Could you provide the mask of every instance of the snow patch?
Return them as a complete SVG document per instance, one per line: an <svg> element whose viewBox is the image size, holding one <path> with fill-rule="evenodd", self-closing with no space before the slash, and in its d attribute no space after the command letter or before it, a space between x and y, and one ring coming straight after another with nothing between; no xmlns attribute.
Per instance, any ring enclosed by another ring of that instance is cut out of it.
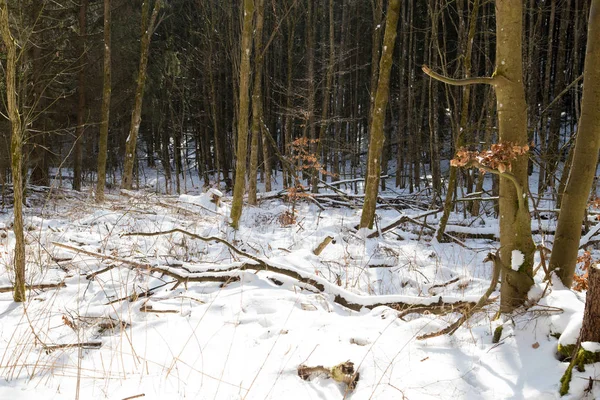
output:
<svg viewBox="0 0 600 400"><path fill-rule="evenodd" d="M581 343L581 347L585 350L589 352L595 352L593 353L600 352L600 343L596 342L592 342L586 341L588 342L583 342Z"/></svg>
<svg viewBox="0 0 600 400"><path fill-rule="evenodd" d="M521 266L524 262L524 254L520 251L516 249L512 251L511 256L511 268L516 271L518 271Z"/></svg>

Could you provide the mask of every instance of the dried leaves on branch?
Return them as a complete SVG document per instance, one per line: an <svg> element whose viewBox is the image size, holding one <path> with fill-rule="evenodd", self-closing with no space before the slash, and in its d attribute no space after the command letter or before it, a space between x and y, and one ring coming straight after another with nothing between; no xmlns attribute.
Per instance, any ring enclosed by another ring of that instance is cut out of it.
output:
<svg viewBox="0 0 600 400"><path fill-rule="evenodd" d="M492 144L489 150L475 151L471 151L463 147L458 150L454 159L451 160L451 165L455 167L479 167L482 173L496 171L503 173L511 171L511 163L519 156L527 154L530 149L529 145L520 146L509 142L503 143Z"/></svg>

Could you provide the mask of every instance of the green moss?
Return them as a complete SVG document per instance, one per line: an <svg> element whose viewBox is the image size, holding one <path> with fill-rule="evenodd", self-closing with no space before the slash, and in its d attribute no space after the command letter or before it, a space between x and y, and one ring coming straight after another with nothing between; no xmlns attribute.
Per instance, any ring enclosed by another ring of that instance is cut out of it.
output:
<svg viewBox="0 0 600 400"><path fill-rule="evenodd" d="M561 378L560 381L561 384L559 393L562 396L566 395L569 391L569 388L572 375L572 371L573 365L570 364L565 372Z"/></svg>
<svg viewBox="0 0 600 400"><path fill-rule="evenodd" d="M568 393L571 379L573 367L577 365L577 369L580 373L585 371L584 365L593 363L600 362L600 352L590 352L583 349L579 348L576 355L572 360L560 380L561 385L560 388L560 395L562 396ZM570 347L570 351L568 353L570 357L576 345L559 346L559 353L563 352L567 352Z"/></svg>
<svg viewBox="0 0 600 400"><path fill-rule="evenodd" d="M498 326L494 331L492 342L493 343L498 343L500 339L502 334L503 328L502 326Z"/></svg>
<svg viewBox="0 0 600 400"><path fill-rule="evenodd" d="M576 345L575 344L571 344L565 345L558 344L557 349L557 359L561 361L563 361L571 358L573 354L576 349Z"/></svg>

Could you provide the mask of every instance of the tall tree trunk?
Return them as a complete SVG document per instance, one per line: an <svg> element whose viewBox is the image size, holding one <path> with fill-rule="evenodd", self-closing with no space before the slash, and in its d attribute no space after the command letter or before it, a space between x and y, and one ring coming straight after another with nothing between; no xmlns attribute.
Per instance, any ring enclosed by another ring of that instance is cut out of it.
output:
<svg viewBox="0 0 600 400"><path fill-rule="evenodd" d="M333 82L333 73L335 65L335 45L334 4L334 0L329 0L329 57L327 66L326 83L323 93L321 120L316 154L317 160L324 159L323 154L324 142L326 138L326 133L329 125L328 121L329 115L329 107L331 100L331 93ZM318 176L320 172L315 168L312 177L312 193L318 193ZM323 170L325 167L325 162L322 162Z"/></svg>
<svg viewBox="0 0 600 400"><path fill-rule="evenodd" d="M452 166L450 168L447 194L445 199L443 215L440 220L439 226L436 232L436 239L440 242L445 242L446 239L444 234L449 217L454 204L454 198L457 187L457 168ZM466 46L464 52L464 75L467 80L471 75L471 62L473 43L476 30L476 26L479 8L479 0L475 0L473 6L469 23L468 37L466 39ZM455 148L457 149L463 146L465 133L467 129L469 111L470 97L471 91L469 86L465 86L463 90L460 118L460 126L455 137Z"/></svg>
<svg viewBox="0 0 600 400"><path fill-rule="evenodd" d="M103 92L101 114L97 172L96 201L100 203L104 201L104 193L106 178L106 165L108 142L109 121L111 94L111 0L104 0L104 51L103 74Z"/></svg>
<svg viewBox="0 0 600 400"><path fill-rule="evenodd" d="M264 16L264 0L255 0L256 25L254 32L254 50L255 54L254 63L254 78L252 92L252 109L251 138L250 166L248 190L248 203L255 206L257 202L257 183L259 150L259 143L262 121L263 108L262 99L263 56L262 51Z"/></svg>
<svg viewBox="0 0 600 400"><path fill-rule="evenodd" d="M83 142L85 127L86 100L85 91L85 79L86 59L85 38L87 34L86 27L86 19L88 0L80 0L79 19L79 41L81 53L80 58L78 76L78 85L77 90L78 94L77 125L75 133L74 158L73 177L73 190L81 191L82 177Z"/></svg>
<svg viewBox="0 0 600 400"><path fill-rule="evenodd" d="M542 91L542 105L544 109L550 101L551 87L551 78L554 42L554 29L556 10L556 4L557 0L551 0L551 10L548 22L548 29L546 59L544 77L544 87ZM545 114L540 114L539 141L540 153L542 157L540 164L538 187L538 192L541 196L545 190L546 174L546 168L548 164L547 153L547 140L548 120Z"/></svg>
<svg viewBox="0 0 600 400"><path fill-rule="evenodd" d="M315 91L315 45L314 0L307 0L307 15L306 26L307 36L306 40L307 64L307 77L308 91L307 108L306 112L308 116L306 123L306 126L308 130L309 146L310 154L316 155L316 138L315 115L315 99L316 95Z"/></svg>
<svg viewBox="0 0 600 400"><path fill-rule="evenodd" d="M294 42L296 18L295 13L295 3L291 12L293 13L287 20L288 36L286 46L287 53L286 78L286 90L285 95L286 101L285 106L284 129L285 144L284 151L285 156L289 159L291 159L292 153L293 129L293 116L292 112L293 98L292 90L293 90ZM286 187L292 187L292 177L293 171L290 171L286 178Z"/></svg>
<svg viewBox="0 0 600 400"><path fill-rule="evenodd" d="M23 225L23 177L22 173L23 151L23 139L24 134L17 102L17 89L16 85L17 71L17 44L10 31L9 14L7 0L0 0L0 34L4 43L6 54L6 65L5 69L6 85L6 104L11 127L11 154L14 198L13 203L13 212L14 216L13 227L15 238L14 261L14 269L15 277L13 298L15 302L22 302L26 301L25 278L25 243Z"/></svg>
<svg viewBox="0 0 600 400"><path fill-rule="evenodd" d="M147 20L149 9L149 0L144 0L142 7L142 25L141 46L140 59L138 71L137 83L129 133L126 141L126 145L123 176L122 178L121 187L125 189L131 189L133 182L133 172L136 155L136 151L137 139L141 122L142 106L145 85L147 74L147 64L151 39L155 26L158 14L162 4L162 0L155 0L154 6L149 21Z"/></svg>
<svg viewBox="0 0 600 400"><path fill-rule="evenodd" d="M360 224L360 228L372 228L374 220L378 193L379 179L381 172L381 161L383 146L385 138L384 131L384 125L389 94L389 80L391 71L394 48L401 0L390 0L388 4L385 29L382 52L379 67L379 73L377 89L369 128L370 138L368 157L368 173L366 177L365 200L363 207Z"/></svg>
<svg viewBox="0 0 600 400"><path fill-rule="evenodd" d="M523 146L527 145L527 114L523 82L522 57L522 0L497 0L496 5L496 70L492 78L467 78L459 80L447 78L432 72L426 67L422 68L426 73L446 83L454 85L468 85L476 83L491 84L495 89L497 102L499 139L499 143ZM521 155L512 160L510 172L496 171L500 176L500 258L505 267L501 271L501 300L500 311L506 313L523 304L533 283L533 259L535 247L532 238L530 217L527 194L528 183L527 169L528 159L527 155ZM519 264L513 265L512 261L513 255L523 259Z"/></svg>
<svg viewBox="0 0 600 400"><path fill-rule="evenodd" d="M562 97L553 100L554 104L550 116L546 162L546 187L555 188L555 183L556 179L555 175L557 166L560 159L559 151L561 130L564 99ZM558 49L556 55L557 59L554 73L553 92L554 96L561 92L565 85L566 73L565 69L566 65L567 51L566 47L567 37L567 29L570 23L570 18L571 0L566 0L563 4L558 39Z"/></svg>
<svg viewBox="0 0 600 400"><path fill-rule="evenodd" d="M378 82L379 64L381 45L381 40L383 28L382 24L383 20L383 0L371 0L371 3L373 15L373 21L372 25L373 27L372 40L371 63L371 77L369 91L370 89L370 96L369 119L373 111L377 86Z"/></svg>
<svg viewBox="0 0 600 400"><path fill-rule="evenodd" d="M581 111L574 151L572 164L562 200L553 249L550 261L550 268L556 272L565 286L571 287L575 270L581 232L581 227L597 165L598 153L600 149L600 118L598 114L600 107L600 58L600 0L592 0L589 18L586 54L584 68L584 81Z"/></svg>
<svg viewBox="0 0 600 400"><path fill-rule="evenodd" d="M253 0L243 0L243 17L241 41L241 53L239 69L240 73L239 78L239 102L237 138L237 155L235 179L233 197L230 215L232 227L237 230L239 227L239 221L242 213L243 197L245 189L245 183L247 152L248 126L249 102L250 60L252 48L252 40L254 5Z"/></svg>
<svg viewBox="0 0 600 400"><path fill-rule="evenodd" d="M497 102L499 137L499 143L511 143L522 146L527 144L527 111L524 93L522 65L522 0L497 0L496 5L496 76L498 81L495 86ZM504 266L511 266L511 260L514 252L522 252L524 260L517 270L501 270L501 312L509 312L523 304L533 283L533 259L535 247L532 239L530 215L526 193L519 193L514 182L501 175L500 182L500 255ZM512 174L523 190L528 189L528 155L520 155L512 163Z"/></svg>

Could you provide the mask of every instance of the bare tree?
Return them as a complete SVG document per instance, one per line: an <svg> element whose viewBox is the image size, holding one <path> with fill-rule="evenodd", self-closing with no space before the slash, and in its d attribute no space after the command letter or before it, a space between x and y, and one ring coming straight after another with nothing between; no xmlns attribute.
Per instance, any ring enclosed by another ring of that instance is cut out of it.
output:
<svg viewBox="0 0 600 400"><path fill-rule="evenodd" d="M369 127L370 135L370 139L368 157L368 162L365 192L365 200L362 212L360 224L360 228L372 228L373 226L378 193L379 181L381 170L381 161L383 146L385 140L384 129L384 125L389 93L389 80L390 76L400 8L400 0L390 0L388 6L382 52L379 67L379 73L377 89L373 106L373 111Z"/></svg>
<svg viewBox="0 0 600 400"><path fill-rule="evenodd" d="M96 202L104 202L104 193L106 178L106 164L108 144L109 119L110 113L111 91L111 0L104 0L104 50L103 73L103 90L100 129L97 173Z"/></svg>
<svg viewBox="0 0 600 400"><path fill-rule="evenodd" d="M147 76L147 68L149 51L151 38L155 28L159 11L162 5L162 0L155 0L154 6L149 21L148 16L150 5L150 0L144 0L142 7L142 24L141 45L140 58L134 104L131 120L130 130L126 142L126 146L123 177L122 178L121 187L125 189L131 189L133 182L133 171L135 160L137 139L141 122L142 106L145 84Z"/></svg>
<svg viewBox="0 0 600 400"><path fill-rule="evenodd" d="M14 266L15 277L13 298L15 302L22 302L26 301L25 280L25 244L23 226L23 178L22 171L24 133L17 101L17 89L16 85L17 67L17 44L11 33L10 26L8 5L6 0L0 0L0 33L6 49L6 67L5 67L7 106L11 127L11 152L14 200L14 212L13 230L15 235Z"/></svg>
<svg viewBox="0 0 600 400"><path fill-rule="evenodd" d="M588 34L584 72L584 80L583 95L581 105L581 116L579 122L572 163L562 200L553 249L550 261L550 268L555 271L567 288L572 285L581 234L581 227L597 165L598 153L600 149L600 117L597 112L600 107L600 72L597 67L600 62L600 0L594 0L590 10L588 26Z"/></svg>
<svg viewBox="0 0 600 400"><path fill-rule="evenodd" d="M241 45L241 53L239 71L239 100L238 123L238 134L236 170L233 197L230 215L232 227L238 229L242 211L243 199L245 188L245 183L247 152L249 104L250 59L252 50L252 40L254 5L253 0L243 0L243 15Z"/></svg>

